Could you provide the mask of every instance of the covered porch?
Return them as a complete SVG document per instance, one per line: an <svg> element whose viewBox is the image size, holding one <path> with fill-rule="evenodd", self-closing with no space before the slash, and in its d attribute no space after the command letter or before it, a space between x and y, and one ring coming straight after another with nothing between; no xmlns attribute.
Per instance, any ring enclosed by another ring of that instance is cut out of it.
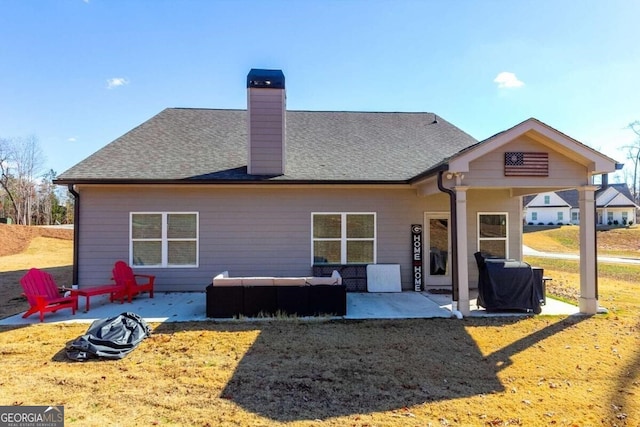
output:
<svg viewBox="0 0 640 427"><path fill-rule="evenodd" d="M464 150L413 183L419 195L425 198L427 206L430 199L446 192L449 199L450 232L449 283L452 287L453 311L468 317L472 311L472 290L478 287L478 270L475 265L474 252L482 252L494 257L521 260L523 255L522 250L523 216L522 196L544 192L575 188L579 191L580 227L580 286L579 313L594 314L598 312L596 242L596 218L595 191L599 188L592 184L594 175L605 175L615 170L617 165L614 160L544 124L535 119L529 119L510 129ZM491 223L498 217L502 223Z"/></svg>

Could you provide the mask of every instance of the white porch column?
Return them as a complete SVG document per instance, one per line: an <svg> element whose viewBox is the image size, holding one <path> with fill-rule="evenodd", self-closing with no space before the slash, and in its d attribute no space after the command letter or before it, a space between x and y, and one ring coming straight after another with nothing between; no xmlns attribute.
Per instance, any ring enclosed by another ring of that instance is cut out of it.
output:
<svg viewBox="0 0 640 427"><path fill-rule="evenodd" d="M467 197L466 196L469 186L455 186L454 189L456 196L456 210L457 240L455 243L457 247L458 285L459 285L458 302L458 310L465 316L470 314L469 287L468 257Z"/></svg>
<svg viewBox="0 0 640 427"><path fill-rule="evenodd" d="M580 229L580 289L579 308L581 313L588 314L596 314L598 310L598 302L596 294L596 262L595 211L595 200L594 193L597 187L593 186L584 186L579 189Z"/></svg>

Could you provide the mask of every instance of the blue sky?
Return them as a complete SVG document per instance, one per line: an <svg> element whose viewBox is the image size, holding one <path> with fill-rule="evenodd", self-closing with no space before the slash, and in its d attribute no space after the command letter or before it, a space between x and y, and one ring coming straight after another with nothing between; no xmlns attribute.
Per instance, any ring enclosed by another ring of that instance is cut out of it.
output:
<svg viewBox="0 0 640 427"><path fill-rule="evenodd" d="M622 162L626 155L616 148L633 142L636 136L624 127L640 117L640 24L640 2L635 0L439 1L313 1L238 1L0 0L0 138L37 136L46 156L46 168L60 173L167 107L246 108L246 75L250 68L282 68L287 80L287 108L294 110L376 111L432 111L481 140L533 116L576 139Z"/></svg>

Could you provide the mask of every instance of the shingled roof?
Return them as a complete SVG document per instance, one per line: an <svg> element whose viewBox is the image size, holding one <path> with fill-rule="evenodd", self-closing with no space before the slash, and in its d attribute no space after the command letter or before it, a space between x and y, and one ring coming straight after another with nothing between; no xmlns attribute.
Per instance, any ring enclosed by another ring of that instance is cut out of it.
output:
<svg viewBox="0 0 640 427"><path fill-rule="evenodd" d="M287 111L286 116L286 174L278 176L253 176L247 174L247 110L235 110L168 108L114 141L60 175L57 180L59 184L118 182L232 182L236 181L289 182L358 182L395 183L406 182L432 168L463 149L478 142L473 137L432 113Z"/></svg>

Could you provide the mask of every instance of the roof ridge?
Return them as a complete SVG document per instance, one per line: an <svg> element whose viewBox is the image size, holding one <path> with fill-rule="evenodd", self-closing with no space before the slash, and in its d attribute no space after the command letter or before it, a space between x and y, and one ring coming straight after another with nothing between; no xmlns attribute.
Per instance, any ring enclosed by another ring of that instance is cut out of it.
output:
<svg viewBox="0 0 640 427"><path fill-rule="evenodd" d="M434 112L426 111L378 111L356 110L319 110L297 109L287 109L286 112L331 113L362 114L395 114L418 115L433 115L439 119L446 120ZM187 110L210 111L247 111L247 108L219 108L197 107L168 107L164 110Z"/></svg>

